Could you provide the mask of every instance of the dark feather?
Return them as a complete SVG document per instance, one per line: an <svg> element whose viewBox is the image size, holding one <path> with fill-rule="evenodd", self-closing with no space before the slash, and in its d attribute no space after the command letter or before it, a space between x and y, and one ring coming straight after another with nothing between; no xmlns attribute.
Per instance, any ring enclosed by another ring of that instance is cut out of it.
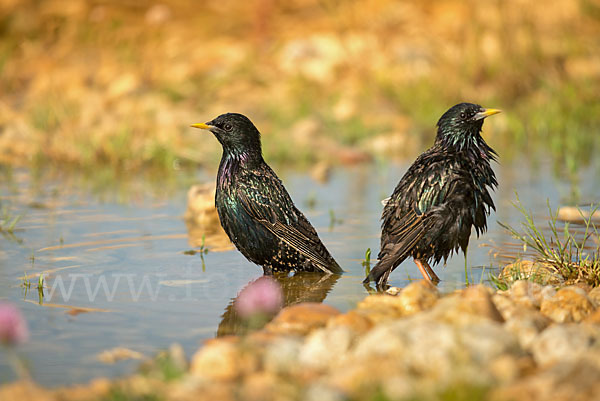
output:
<svg viewBox="0 0 600 401"><path fill-rule="evenodd" d="M432 147L418 157L401 179L383 210L382 221L381 249L379 255L379 261L365 282L373 280L381 285L386 282L388 274L409 256L419 260L439 262L460 249L465 253L473 226L478 236L487 229L486 216L495 208L489 191L498 185L490 164L496 157L496 153L485 143L480 135L482 119L468 119L483 109L479 105L461 104L452 108L440 119L437 139Z"/></svg>
<svg viewBox="0 0 600 401"><path fill-rule="evenodd" d="M261 266L266 274L282 271L304 271L332 273L342 273L341 269L320 240L316 231L302 213L298 210L278 177L264 161L262 156L259 132L245 116L230 113L222 115L207 124L198 124L199 128L211 129L224 148L217 178L217 186L215 202L221 223L226 233L237 248L247 259Z"/></svg>

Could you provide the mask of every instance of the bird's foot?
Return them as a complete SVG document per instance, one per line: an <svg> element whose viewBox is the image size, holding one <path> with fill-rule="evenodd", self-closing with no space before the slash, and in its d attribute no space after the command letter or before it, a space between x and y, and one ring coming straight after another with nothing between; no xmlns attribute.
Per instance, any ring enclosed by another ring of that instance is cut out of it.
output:
<svg viewBox="0 0 600 401"><path fill-rule="evenodd" d="M421 273L424 279L429 283L435 286L440 282L440 279L426 261L417 259L414 260Z"/></svg>

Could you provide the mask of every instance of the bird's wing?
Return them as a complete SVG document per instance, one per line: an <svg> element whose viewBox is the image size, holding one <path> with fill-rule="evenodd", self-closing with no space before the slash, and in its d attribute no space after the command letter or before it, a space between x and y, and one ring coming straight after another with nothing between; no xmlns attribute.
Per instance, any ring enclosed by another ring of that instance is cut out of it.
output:
<svg viewBox="0 0 600 401"><path fill-rule="evenodd" d="M406 250L413 247L416 243L433 224L430 220L432 215L431 210L437 206L441 205L455 189L460 180L451 164L442 161L439 156L425 153L417 159L405 174L395 189L390 199L384 208L382 216L382 232L380 258L391 252L395 254L403 255Z"/></svg>
<svg viewBox="0 0 600 401"><path fill-rule="evenodd" d="M253 184L240 185L237 194L238 199L247 213L277 237L309 259L323 271L329 273L341 273L342 271L320 240L316 231L303 214L297 209L280 180L270 168L266 167L264 170L247 172L255 176L250 179L239 180Z"/></svg>

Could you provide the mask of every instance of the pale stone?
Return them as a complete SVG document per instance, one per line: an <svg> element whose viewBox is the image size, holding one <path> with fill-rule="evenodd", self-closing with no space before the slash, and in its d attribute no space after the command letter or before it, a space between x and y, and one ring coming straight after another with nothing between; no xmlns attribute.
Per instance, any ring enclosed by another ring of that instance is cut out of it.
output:
<svg viewBox="0 0 600 401"><path fill-rule="evenodd" d="M538 334L551 324L551 320L536 310L528 310L523 312L516 314L508 319L505 324L505 328L516 336L522 349L529 349L537 338Z"/></svg>
<svg viewBox="0 0 600 401"><path fill-rule="evenodd" d="M596 348L600 342L600 330L590 325L569 323L569 324L555 325L551 326L539 334L533 343L531 348L535 361L540 365L545 366L557 363L564 363L568 361L573 361L585 356L595 344Z"/></svg>
<svg viewBox="0 0 600 401"><path fill-rule="evenodd" d="M557 323L570 322L578 322L582 320L587 316L594 311L595 308L583 289L574 286L570 286L559 290L554 297L543 299L541 306L541 312Z"/></svg>
<svg viewBox="0 0 600 401"><path fill-rule="evenodd" d="M346 313L336 316L328 321L328 327L332 326L334 327L341 326L346 327L355 332L361 334L369 330L373 327L373 322L363 310L363 313L355 310L352 310Z"/></svg>
<svg viewBox="0 0 600 401"><path fill-rule="evenodd" d="M215 380L233 380L239 375L240 371L238 349L234 344L224 341L217 341L204 346L193 356L189 372L193 375L205 377Z"/></svg>
<svg viewBox="0 0 600 401"><path fill-rule="evenodd" d="M369 311L369 315L373 320L378 321L395 318L403 316L408 316L415 313L429 309L434 306L439 297L439 293L436 288L422 280L410 284L403 289L397 296L392 296L385 294L377 294L368 296L357 305L358 310L365 310Z"/></svg>
<svg viewBox="0 0 600 401"><path fill-rule="evenodd" d="M507 295L497 293L492 296L492 301L505 321L514 316L519 310L519 308L515 301Z"/></svg>
<svg viewBox="0 0 600 401"><path fill-rule="evenodd" d="M325 329L318 329L309 334L300 352L299 361L305 366L312 369L316 369L325 370L330 367L333 368L338 364L340 359L347 353L354 337L351 331L346 327L341 326Z"/></svg>
<svg viewBox="0 0 600 401"><path fill-rule="evenodd" d="M492 297L489 289L481 285L477 285L468 288L455 294L441 298L430 312L434 317L451 323L454 325L463 325L488 320L499 322L505 321L502 316L492 301Z"/></svg>
<svg viewBox="0 0 600 401"><path fill-rule="evenodd" d="M527 280L518 280L511 285L510 292L510 296L514 301L522 306L529 308L539 308L541 304L542 296L542 291L543 287L537 283Z"/></svg>
<svg viewBox="0 0 600 401"><path fill-rule="evenodd" d="M333 307L328 305L319 303L306 302L287 307L281 310L277 316L266 326L266 330L275 333L284 334L305 334L317 328L325 326L328 320L340 314L340 311Z"/></svg>
<svg viewBox="0 0 600 401"><path fill-rule="evenodd" d="M600 308L600 287L595 287L587 294L589 298L596 308Z"/></svg>
<svg viewBox="0 0 600 401"><path fill-rule="evenodd" d="M298 360L302 343L301 339L293 337L280 337L273 340L271 344L267 346L263 360L265 370L279 374L292 372L298 368Z"/></svg>

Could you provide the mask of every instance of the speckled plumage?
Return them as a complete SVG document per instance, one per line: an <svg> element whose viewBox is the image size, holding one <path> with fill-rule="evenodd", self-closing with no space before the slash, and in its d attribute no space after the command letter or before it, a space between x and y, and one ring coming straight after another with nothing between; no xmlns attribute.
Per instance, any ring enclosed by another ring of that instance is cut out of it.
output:
<svg viewBox="0 0 600 401"><path fill-rule="evenodd" d="M436 263L461 249L465 254L473 226L478 236L487 229L486 218L495 207L489 191L497 186L497 180L489 162L496 160L496 153L485 142L480 134L484 118L500 111L483 109L480 105L461 103L448 110L439 120L437 135L434 145L417 158L399 182L383 210L381 244L378 263L364 282L375 281L380 287L386 284L390 272L411 255L427 280L426 273L434 280L438 279L427 263L431 260Z"/></svg>
<svg viewBox="0 0 600 401"><path fill-rule="evenodd" d="M262 156L259 132L249 119L240 114L230 113L224 114L205 124L195 125L210 130L224 147L218 173L215 203L222 227L239 251L249 260L263 267L265 275L283 271L301 271L335 273L341 273L342 270L319 239L318 234L306 218L296 207L281 181L264 160Z"/></svg>

